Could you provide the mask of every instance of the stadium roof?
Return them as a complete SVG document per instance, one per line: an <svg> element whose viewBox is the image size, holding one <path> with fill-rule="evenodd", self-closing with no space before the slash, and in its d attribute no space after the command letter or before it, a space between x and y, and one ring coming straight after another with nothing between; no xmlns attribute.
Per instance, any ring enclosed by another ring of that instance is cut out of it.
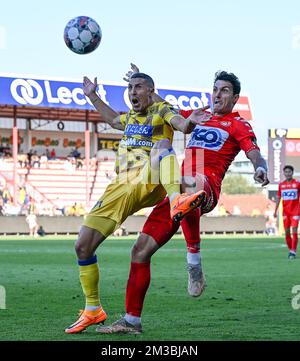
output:
<svg viewBox="0 0 300 361"><path fill-rule="evenodd" d="M104 122L99 112L91 110L72 109L58 108L44 107L22 106L6 105L0 104L0 118L12 118L16 115L17 118L34 119L51 120L74 121Z"/></svg>

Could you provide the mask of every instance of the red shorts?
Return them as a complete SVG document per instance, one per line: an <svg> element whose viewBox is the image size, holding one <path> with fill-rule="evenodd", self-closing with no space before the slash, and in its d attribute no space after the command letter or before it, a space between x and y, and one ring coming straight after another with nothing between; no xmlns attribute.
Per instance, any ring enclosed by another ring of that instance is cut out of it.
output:
<svg viewBox="0 0 300 361"><path fill-rule="evenodd" d="M285 230L287 228L293 227L291 228L298 228L299 220L299 215L283 215L283 222Z"/></svg>
<svg viewBox="0 0 300 361"><path fill-rule="evenodd" d="M177 231L180 225L179 223L172 220L170 216L170 207L169 198L167 197L153 209L146 222L144 225L142 232L150 236L158 243L159 247L168 242ZM216 205L218 201L219 192L214 190L214 188L208 177L204 177L203 187L207 195L205 204L201 208L201 214L207 213L211 211ZM190 224L190 227L193 227L193 224Z"/></svg>

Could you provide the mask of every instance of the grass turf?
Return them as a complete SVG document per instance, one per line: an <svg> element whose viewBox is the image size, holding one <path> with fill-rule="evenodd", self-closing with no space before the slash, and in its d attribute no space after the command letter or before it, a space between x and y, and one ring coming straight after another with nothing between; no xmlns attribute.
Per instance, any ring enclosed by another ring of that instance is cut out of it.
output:
<svg viewBox="0 0 300 361"><path fill-rule="evenodd" d="M176 237L155 254L152 261L152 281L146 297L143 314L143 323L144 333L140 335L101 335L95 332L95 326L89 327L84 333L75 335L65 335L64 328L76 320L77 312L84 303L78 276L78 269L73 245L75 237L49 237L41 239L32 239L24 237L9 237L0 239L0 285L4 286L6 291L6 309L0 309L0 340L68 340L79 341L92 340L97 341L124 340L174 340L179 341L216 340L300 340L300 309L294 310L291 305L292 295L291 290L294 285L300 284L300 259L287 260L287 251L282 238L264 237L204 237L202 244L202 255L208 286L201 298L191 298L186 292L187 278L185 255L185 243L181 237ZM102 303L109 317L105 324L117 320L124 311L125 290L130 262L130 250L135 237L109 238L100 247L97 252L101 268L101 297Z"/></svg>

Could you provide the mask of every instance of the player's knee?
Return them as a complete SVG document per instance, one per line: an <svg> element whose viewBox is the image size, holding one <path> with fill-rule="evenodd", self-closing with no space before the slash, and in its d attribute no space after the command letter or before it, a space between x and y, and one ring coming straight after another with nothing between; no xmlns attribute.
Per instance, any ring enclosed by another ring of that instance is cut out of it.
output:
<svg viewBox="0 0 300 361"><path fill-rule="evenodd" d="M147 250L141 245L137 243L135 243L131 251L131 260L134 262L145 262L150 260L151 256L151 254L147 252Z"/></svg>
<svg viewBox="0 0 300 361"><path fill-rule="evenodd" d="M183 176L182 179L182 191L188 193L195 193L196 191L196 181L195 177L191 176Z"/></svg>
<svg viewBox="0 0 300 361"><path fill-rule="evenodd" d="M87 259L93 256L93 251L91 248L89 243L84 241L83 239L79 237L75 244L75 251L78 258L82 260Z"/></svg>
<svg viewBox="0 0 300 361"><path fill-rule="evenodd" d="M153 238L147 235L142 233L134 245L132 249L131 256L131 261L134 262L147 262L151 260L152 255L156 252L159 247L159 245L155 242Z"/></svg>
<svg viewBox="0 0 300 361"><path fill-rule="evenodd" d="M85 245L78 240L77 240L75 244L75 251L78 258L79 259L87 259L88 257L88 251L86 245Z"/></svg>
<svg viewBox="0 0 300 361"><path fill-rule="evenodd" d="M87 259L93 256L96 250L99 245L106 237L96 230L85 226L82 226L79 233L78 239L75 244L75 250L77 255L79 259Z"/></svg>

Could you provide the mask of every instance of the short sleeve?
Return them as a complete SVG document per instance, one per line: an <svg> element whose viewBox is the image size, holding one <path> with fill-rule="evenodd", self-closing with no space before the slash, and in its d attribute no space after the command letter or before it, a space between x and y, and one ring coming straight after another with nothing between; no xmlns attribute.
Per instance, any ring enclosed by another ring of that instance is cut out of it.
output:
<svg viewBox="0 0 300 361"><path fill-rule="evenodd" d="M238 142L241 149L246 153L250 152L252 150L257 149L255 150L260 150L259 146L258 148L256 137L254 132L251 126L248 122L244 121L238 121L235 125L236 128L234 133L234 137Z"/></svg>
<svg viewBox="0 0 300 361"><path fill-rule="evenodd" d="M120 115L120 123L125 127L127 123L127 118L128 118L127 114L129 113L125 113L125 114Z"/></svg>
<svg viewBox="0 0 300 361"><path fill-rule="evenodd" d="M173 118L174 118L179 115L179 111L178 111L171 106L170 104L166 102L162 102L159 109L159 114L162 119L168 124L171 126L172 126L171 122Z"/></svg>

